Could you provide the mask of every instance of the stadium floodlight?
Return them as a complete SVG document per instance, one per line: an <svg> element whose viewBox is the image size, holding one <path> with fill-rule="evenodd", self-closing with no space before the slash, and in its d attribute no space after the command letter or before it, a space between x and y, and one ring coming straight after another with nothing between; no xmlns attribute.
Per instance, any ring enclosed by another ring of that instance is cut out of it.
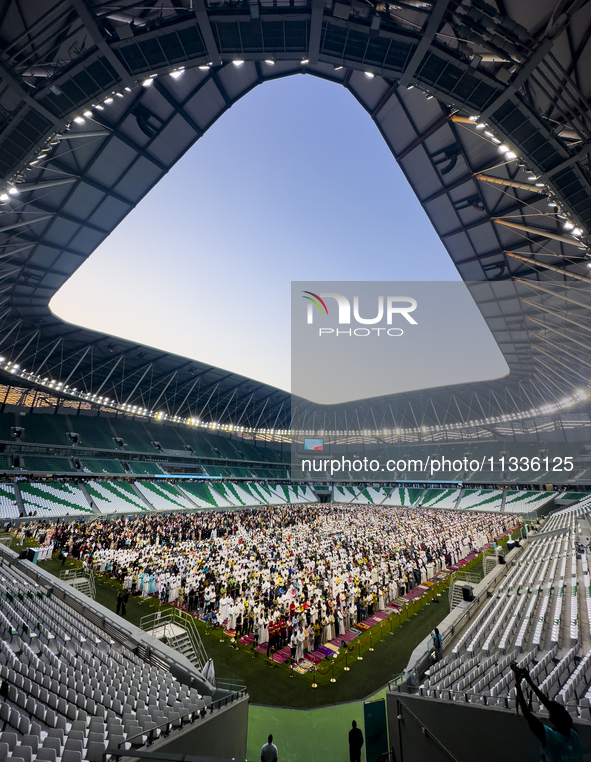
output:
<svg viewBox="0 0 591 762"><path fill-rule="evenodd" d="M74 118L74 122L78 124L83 124L85 123L85 119L81 116L77 116Z"/></svg>
<svg viewBox="0 0 591 762"><path fill-rule="evenodd" d="M9 201L10 199L8 194L5 193L0 195L0 202L5 203Z"/></svg>
<svg viewBox="0 0 591 762"><path fill-rule="evenodd" d="M567 221L567 222L564 223L564 229L568 231L575 229L573 228L575 227L573 223Z"/></svg>
<svg viewBox="0 0 591 762"><path fill-rule="evenodd" d="M302 59L301 62L302 65L305 65L309 63L309 59L305 58L306 59Z"/></svg>
<svg viewBox="0 0 591 762"><path fill-rule="evenodd" d="M375 78L375 74L373 72L367 71L366 70L365 75L368 79L372 79Z"/></svg>
<svg viewBox="0 0 591 762"><path fill-rule="evenodd" d="M201 64L198 68L203 71L207 71L210 69L211 65L209 62L208 64L202 65Z"/></svg>
<svg viewBox="0 0 591 762"><path fill-rule="evenodd" d="M574 228L572 231L572 235L575 236L579 237L583 235L583 230L579 228Z"/></svg>
<svg viewBox="0 0 591 762"><path fill-rule="evenodd" d="M114 101L115 100L111 97L109 97L104 100L105 105L106 104L109 105L113 103Z"/></svg>
<svg viewBox="0 0 591 762"><path fill-rule="evenodd" d="M92 112L89 110L85 110L87 111L83 112L83 116L88 118L91 117L92 117Z"/></svg>
<svg viewBox="0 0 591 762"><path fill-rule="evenodd" d="M153 78L149 77L142 82L142 86L145 87L150 87L153 83Z"/></svg>
<svg viewBox="0 0 591 762"><path fill-rule="evenodd" d="M510 149L508 145L502 144L503 145L499 145L498 150L502 153L509 153L510 151Z"/></svg>
<svg viewBox="0 0 591 762"><path fill-rule="evenodd" d="M185 70L184 67L181 67L170 73L170 75L173 79L177 79L181 77L184 73Z"/></svg>
<svg viewBox="0 0 591 762"><path fill-rule="evenodd" d="M266 59L264 62L268 65L275 65L275 61L271 59Z"/></svg>
<svg viewBox="0 0 591 762"><path fill-rule="evenodd" d="M14 196L19 194L19 190L16 187L12 186L8 188L8 194Z"/></svg>
<svg viewBox="0 0 591 762"><path fill-rule="evenodd" d="M517 154L516 153L512 151L508 151L506 154L506 158L513 160L517 158Z"/></svg>
<svg viewBox="0 0 591 762"><path fill-rule="evenodd" d="M233 65L238 68L239 67L240 67L244 64L244 60L238 59L232 61Z"/></svg>

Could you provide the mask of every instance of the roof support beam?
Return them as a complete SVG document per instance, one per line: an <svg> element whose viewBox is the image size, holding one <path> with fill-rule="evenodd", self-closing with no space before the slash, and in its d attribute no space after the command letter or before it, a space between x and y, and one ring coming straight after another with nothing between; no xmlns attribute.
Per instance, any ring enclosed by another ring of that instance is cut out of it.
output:
<svg viewBox="0 0 591 762"><path fill-rule="evenodd" d="M30 107L41 115L55 126L62 126L61 120L34 99L22 88L20 84L4 66L0 62L0 76L6 85L14 92Z"/></svg>
<svg viewBox="0 0 591 762"><path fill-rule="evenodd" d="M564 300L586 309L591 310L591 304L586 304L563 294L558 293L541 285L538 281L532 281L514 276L513 280L524 284L535 289L546 293L550 295Z"/></svg>
<svg viewBox="0 0 591 762"><path fill-rule="evenodd" d="M562 314L544 306L520 297L520 301L521 301L533 307L538 310L551 315L567 322L569 322L590 333L591 333L591 326L588 325L578 320L568 317L564 313Z"/></svg>
<svg viewBox="0 0 591 762"><path fill-rule="evenodd" d="M577 339L570 336L566 333L562 332L555 327L546 324L531 316L526 314L525 318L533 322L544 330L548 330L556 334L562 338L560 339L571 341L585 349L587 353L591 352L591 345L583 342Z"/></svg>
<svg viewBox="0 0 591 762"><path fill-rule="evenodd" d="M449 3L449 0L437 0L432 7L428 20L421 31L421 38L407 66L400 79L400 85L405 87L409 85L418 68L434 39Z"/></svg>
<svg viewBox="0 0 591 762"><path fill-rule="evenodd" d="M308 57L310 64L317 64L319 59L320 46L324 5L324 0L312 0L309 46Z"/></svg>
<svg viewBox="0 0 591 762"><path fill-rule="evenodd" d="M517 223L511 222L505 219L494 217L490 220L497 224L498 224L515 229L559 241L559 242L575 246L580 246L582 242L576 239L554 233L547 230ZM552 253L552 256L560 256L562 255Z"/></svg>
<svg viewBox="0 0 591 762"><path fill-rule="evenodd" d="M26 227L33 224L53 218L54 214L45 214L30 220L14 223L10 223L6 225L0 227L0 233L17 228Z"/></svg>
<svg viewBox="0 0 591 762"><path fill-rule="evenodd" d="M395 157L399 161L405 158L410 153L449 121L449 115L444 114L422 134L417 136L412 142Z"/></svg>
<svg viewBox="0 0 591 762"><path fill-rule="evenodd" d="M98 25L96 18L89 9L84 0L70 0L72 6L81 20L86 30L99 50L105 57L113 67L121 79L122 83L130 87L135 85L135 80L130 75L128 71L104 38L102 33Z"/></svg>
<svg viewBox="0 0 591 762"><path fill-rule="evenodd" d="M198 23L199 29L207 50L211 63L215 66L220 66L222 62L217 47L208 16L206 6L204 0L196 0L193 4L193 9Z"/></svg>

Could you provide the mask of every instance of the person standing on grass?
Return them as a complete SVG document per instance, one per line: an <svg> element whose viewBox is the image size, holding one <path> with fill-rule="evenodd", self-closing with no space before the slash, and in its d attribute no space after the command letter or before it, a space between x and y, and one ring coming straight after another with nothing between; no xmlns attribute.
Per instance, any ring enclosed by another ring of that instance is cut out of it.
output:
<svg viewBox="0 0 591 762"><path fill-rule="evenodd" d="M348 741L349 739L350 762L361 762L361 751L364 741L363 735L362 731L358 728L355 719L352 722L352 728L349 732Z"/></svg>
<svg viewBox="0 0 591 762"><path fill-rule="evenodd" d="M262 746L261 753L261 762L277 762L278 758L278 752L277 748L273 743L273 736L271 733L268 737L268 742Z"/></svg>

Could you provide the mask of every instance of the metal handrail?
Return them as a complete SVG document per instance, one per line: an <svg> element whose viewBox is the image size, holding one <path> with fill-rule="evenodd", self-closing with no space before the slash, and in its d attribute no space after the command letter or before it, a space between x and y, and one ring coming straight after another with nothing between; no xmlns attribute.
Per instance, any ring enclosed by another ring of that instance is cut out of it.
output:
<svg viewBox="0 0 591 762"><path fill-rule="evenodd" d="M78 567L61 570L59 579L63 581L68 582L73 579L86 579L89 584L91 592L91 598L96 599L96 589L94 573L92 569L85 569Z"/></svg>
<svg viewBox="0 0 591 762"><path fill-rule="evenodd" d="M172 754L166 753L158 754L158 752L151 752L133 751L133 758L146 759L154 761L160 760L168 762L229 762L231 761L218 758L205 757L199 756L186 756L178 754ZM119 758L130 756L128 751L112 748L107 748L104 753L103 760L110 756Z"/></svg>
<svg viewBox="0 0 591 762"><path fill-rule="evenodd" d="M165 627L169 624L177 624L183 628L187 633L190 640L200 668L204 667L208 660L208 657L203 644L193 616L173 606L168 609L161 611L142 617L140 621L140 626L142 630L153 633L157 627Z"/></svg>
<svg viewBox="0 0 591 762"><path fill-rule="evenodd" d="M487 700L494 699L497 703L489 708L512 711L512 707L507 706L498 706L498 700L503 699L510 700L509 694L504 694L496 696L491 696L490 694L474 693L468 690L455 691L450 687L443 689L431 688L431 690L437 690L446 692L451 694L456 693L463 694L464 698L463 702L454 701L454 703L469 703L475 706L488 706ZM401 683L390 681L388 685L388 689L393 692L400 692ZM428 696L419 692L413 695L440 701L451 701L451 699L443 698L436 696ZM562 705L567 709L576 709L580 708L578 703L569 702ZM482 704L477 702L470 702L468 698L472 696L483 699ZM581 717L576 718L584 722L591 722L591 721ZM542 704L542 702L535 699L537 703ZM515 697L517 712L517 700ZM533 712L534 715L540 712Z"/></svg>
<svg viewBox="0 0 591 762"><path fill-rule="evenodd" d="M193 709L171 720L170 719L154 727L133 736L128 737L122 742L118 743L117 749L120 749L122 743L132 743L134 739L141 738L148 735L148 742L140 745L151 745L154 740L154 735L156 731L166 727L167 729L164 735L168 735L172 730L172 725L180 721L181 725L185 719L197 714L201 717L205 717L209 708L210 715L217 709L219 709L247 695L246 689L230 693L230 694L215 700L209 704L197 709Z"/></svg>

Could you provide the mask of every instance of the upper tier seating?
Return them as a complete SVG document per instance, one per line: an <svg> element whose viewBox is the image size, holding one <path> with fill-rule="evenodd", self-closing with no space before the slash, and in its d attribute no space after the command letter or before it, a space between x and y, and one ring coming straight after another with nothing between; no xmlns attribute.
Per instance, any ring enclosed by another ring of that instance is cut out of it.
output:
<svg viewBox="0 0 591 762"><path fill-rule="evenodd" d="M84 472L97 474L104 473L109 474L126 473L126 472L120 461L114 460L84 458L80 461Z"/></svg>
<svg viewBox="0 0 591 762"><path fill-rule="evenodd" d="M113 438L114 434L110 427L108 419L103 417L96 416L87 416L82 414L77 416L69 416L69 420L72 431L80 436L79 446L87 448L108 449L114 450L118 449Z"/></svg>
<svg viewBox="0 0 591 762"><path fill-rule="evenodd" d="M163 474L164 472L163 468L158 463L147 461L128 461L128 463L132 473L140 475L145 474L143 475Z"/></svg>
<svg viewBox="0 0 591 762"><path fill-rule="evenodd" d="M69 458L64 458L41 456L28 455L21 457L21 469L28 471L33 471L45 474L71 472L76 471Z"/></svg>
<svg viewBox="0 0 591 762"><path fill-rule="evenodd" d="M24 428L23 442L34 443L67 445L72 443L67 436L68 430L66 417L63 415L55 415L31 413L20 415L20 426Z"/></svg>
<svg viewBox="0 0 591 762"><path fill-rule="evenodd" d="M145 423L143 426L149 434L151 440L159 443L163 449L181 451L185 450L185 443L182 438L181 428L164 425Z"/></svg>
<svg viewBox="0 0 591 762"><path fill-rule="evenodd" d="M149 452L153 452L158 450L151 444L151 437L145 430L142 421L133 421L118 417L115 419L111 419L111 424L116 433L117 437L123 440L126 451Z"/></svg>

